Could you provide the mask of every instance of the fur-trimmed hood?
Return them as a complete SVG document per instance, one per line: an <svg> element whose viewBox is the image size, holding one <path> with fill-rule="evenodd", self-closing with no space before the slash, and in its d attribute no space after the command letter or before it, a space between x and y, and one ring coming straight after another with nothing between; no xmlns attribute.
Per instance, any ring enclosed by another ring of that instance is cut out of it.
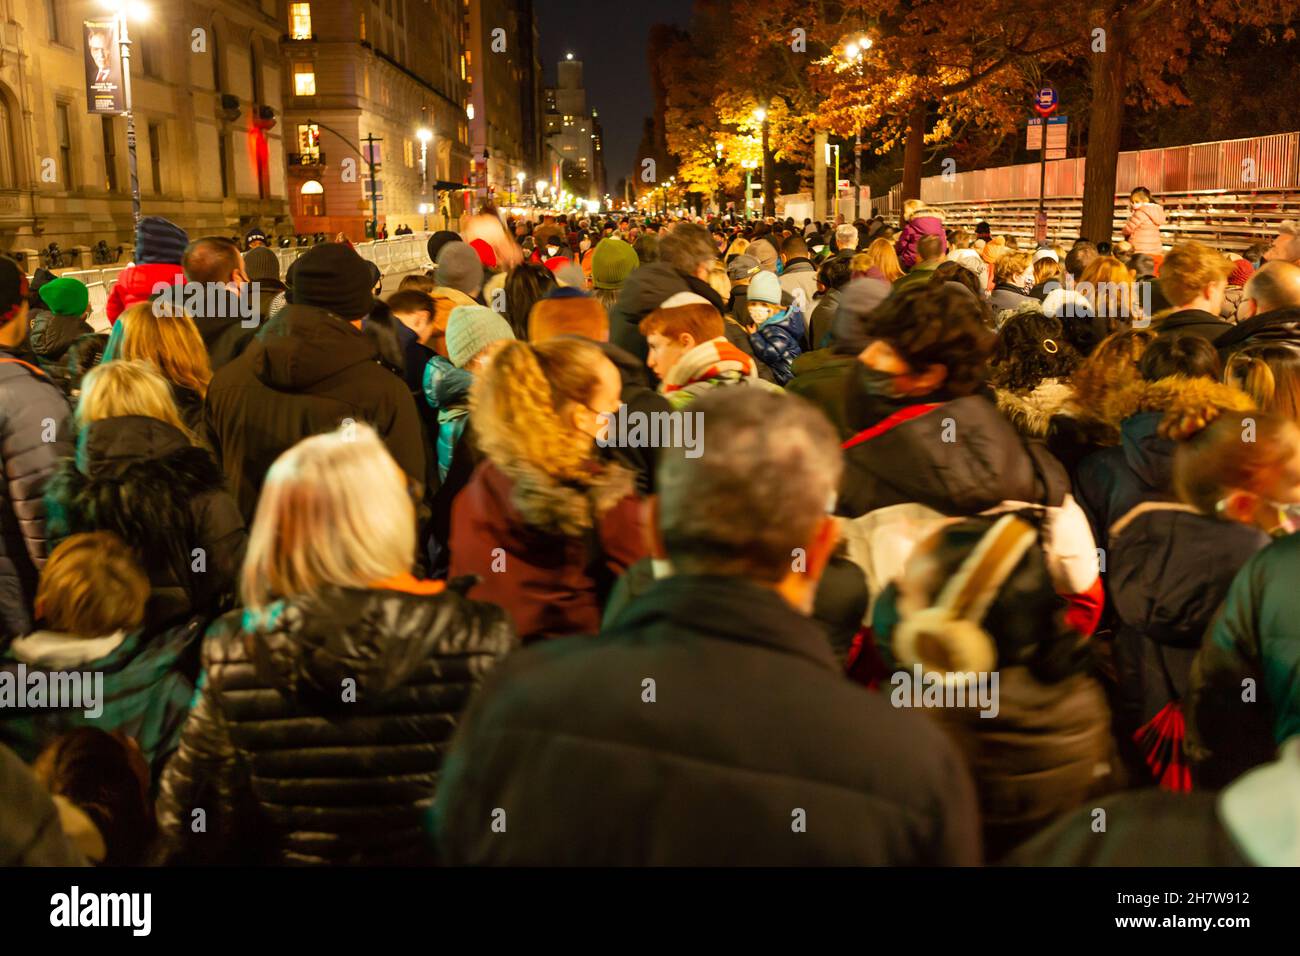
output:
<svg viewBox="0 0 1300 956"><path fill-rule="evenodd" d="M923 205L917 208L912 214L908 221L914 220L918 218L927 217L937 218L940 222L945 222L945 214L943 210L937 207Z"/></svg>
<svg viewBox="0 0 1300 956"><path fill-rule="evenodd" d="M525 525L547 533L580 536L593 527L595 518L607 511L624 498L635 493L634 475L627 469L614 463L593 464L591 482L582 485L561 481L529 465L516 462L494 462L495 469L510 483L509 501Z"/></svg>
<svg viewBox="0 0 1300 956"><path fill-rule="evenodd" d="M123 416L92 423L80 433L75 457L62 461L45 492L52 538L90 530L113 531L135 546L141 554L166 553L176 547L176 535L193 531L192 511L203 498L224 489L224 475L206 450L192 445L186 435L168 423L144 416Z"/></svg>
<svg viewBox="0 0 1300 956"><path fill-rule="evenodd" d="M1165 412L1164 423L1170 425L1179 420L1193 421L1211 407L1224 410L1247 411L1255 407L1253 401L1240 389L1205 377L1191 378L1173 376L1150 382L1126 372L1115 377L1112 387L1098 389L1086 400L1077 394L1074 399L1079 417L1103 425L1114 438L1106 444L1118 444L1121 422L1136 414L1146 412Z"/></svg>
<svg viewBox="0 0 1300 956"><path fill-rule="evenodd" d="M1074 390L1067 382L1054 378L1042 380L1032 391L995 390L997 406L1022 435L1029 437L1043 437L1047 435L1052 417L1059 415L1074 415Z"/></svg>

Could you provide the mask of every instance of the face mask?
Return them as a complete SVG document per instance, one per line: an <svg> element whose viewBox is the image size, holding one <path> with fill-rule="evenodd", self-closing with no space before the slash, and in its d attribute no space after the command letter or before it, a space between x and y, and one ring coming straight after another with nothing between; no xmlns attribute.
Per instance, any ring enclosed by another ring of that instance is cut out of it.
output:
<svg viewBox="0 0 1300 956"><path fill-rule="evenodd" d="M548 257L555 257L559 252L559 248L555 246L547 246L547 253Z"/></svg>
<svg viewBox="0 0 1300 956"><path fill-rule="evenodd" d="M748 309L749 316L752 322L756 324L760 324L767 319L770 313L764 306L758 305L750 305Z"/></svg>
<svg viewBox="0 0 1300 956"><path fill-rule="evenodd" d="M896 376L864 365L859 374L859 382L866 393L875 397L891 399L896 399L900 397L895 384Z"/></svg>

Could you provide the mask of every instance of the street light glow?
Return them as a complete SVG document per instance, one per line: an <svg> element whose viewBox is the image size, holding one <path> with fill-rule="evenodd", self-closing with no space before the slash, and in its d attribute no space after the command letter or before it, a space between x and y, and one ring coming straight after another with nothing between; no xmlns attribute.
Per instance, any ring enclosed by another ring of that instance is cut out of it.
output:
<svg viewBox="0 0 1300 956"><path fill-rule="evenodd" d="M433 135L431 131L426 128L419 128L416 134L418 139L423 143L427 143L431 140Z"/></svg>
<svg viewBox="0 0 1300 956"><path fill-rule="evenodd" d="M851 43L846 46L845 51L846 56L851 60L857 58L859 54L859 49L857 43Z"/></svg>
<svg viewBox="0 0 1300 956"><path fill-rule="evenodd" d="M754 118L760 123L766 120L767 116L767 112L764 108L760 107L755 109L754 114Z"/></svg>
<svg viewBox="0 0 1300 956"><path fill-rule="evenodd" d="M864 36L859 40L858 44L862 51L868 50L873 46L873 42L870 37Z"/></svg>
<svg viewBox="0 0 1300 956"><path fill-rule="evenodd" d="M471 103L466 105L466 112L468 119L473 120L475 115L474 105Z"/></svg>

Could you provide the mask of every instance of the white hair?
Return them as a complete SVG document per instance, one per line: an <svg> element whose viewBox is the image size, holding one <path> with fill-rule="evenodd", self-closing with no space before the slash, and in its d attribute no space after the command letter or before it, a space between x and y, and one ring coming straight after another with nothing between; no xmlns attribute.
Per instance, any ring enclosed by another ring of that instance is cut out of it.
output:
<svg viewBox="0 0 1300 956"><path fill-rule="evenodd" d="M836 245L840 251L851 251L856 249L859 241L859 233L857 227L850 223L844 223L835 228L835 237Z"/></svg>
<svg viewBox="0 0 1300 956"><path fill-rule="evenodd" d="M257 611L276 598L312 594L328 586L363 588L412 569L416 548L416 517L404 474L373 429L367 424L347 422L337 431L305 438L279 456L267 473L253 523L241 577L241 593L245 606Z"/></svg>

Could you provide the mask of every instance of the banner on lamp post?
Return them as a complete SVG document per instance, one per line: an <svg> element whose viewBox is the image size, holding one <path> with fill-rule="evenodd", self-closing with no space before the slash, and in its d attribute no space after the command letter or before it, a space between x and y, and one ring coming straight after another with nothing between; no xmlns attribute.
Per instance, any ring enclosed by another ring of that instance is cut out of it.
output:
<svg viewBox="0 0 1300 956"><path fill-rule="evenodd" d="M83 21L84 35L84 60L88 106L88 113L117 114L125 111L125 99L117 20L109 18Z"/></svg>

